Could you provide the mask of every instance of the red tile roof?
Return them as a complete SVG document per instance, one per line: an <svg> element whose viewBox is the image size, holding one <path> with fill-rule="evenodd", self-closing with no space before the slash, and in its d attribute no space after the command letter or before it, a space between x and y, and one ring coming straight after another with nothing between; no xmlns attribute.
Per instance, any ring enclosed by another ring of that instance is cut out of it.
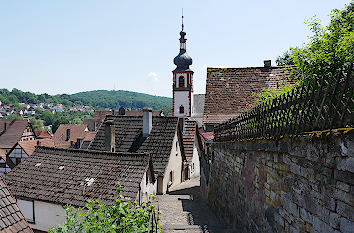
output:
<svg viewBox="0 0 354 233"><path fill-rule="evenodd" d="M55 147L62 148L68 148L72 146L77 140L79 138L84 138L88 132L87 125L83 124L70 125L62 124L61 124L53 136L53 140L55 145ZM70 136L69 140L66 140L67 129L70 129Z"/></svg>
<svg viewBox="0 0 354 233"><path fill-rule="evenodd" d="M249 67L247 68L208 68L207 73L206 90L203 123L210 124L220 123L249 110L253 107L257 105L254 94L262 92L263 89L277 88L279 80L283 77L290 78L290 69L282 67Z"/></svg>
<svg viewBox="0 0 354 233"><path fill-rule="evenodd" d="M93 118L100 119L104 120L103 119L107 116L105 115L112 115L112 111L110 110L95 110L93 116Z"/></svg>
<svg viewBox="0 0 354 233"><path fill-rule="evenodd" d="M184 132L182 138L183 138L183 142L184 150L187 161L189 161L191 160L193 156L194 142L195 140L197 123L194 121L187 120L185 121Z"/></svg>
<svg viewBox="0 0 354 233"><path fill-rule="evenodd" d="M214 132L204 132L206 133L201 133L202 137L207 141L215 139L214 138Z"/></svg>
<svg viewBox="0 0 354 233"><path fill-rule="evenodd" d="M49 130L35 130L35 134L37 139L52 138L53 134L48 131Z"/></svg>
<svg viewBox="0 0 354 233"><path fill-rule="evenodd" d="M24 151L28 156L32 155L32 154L35 150L36 146L41 146L54 147L54 141L51 139L38 139L36 140L26 141L22 141L18 142L19 145ZM10 150L8 154L11 152Z"/></svg>
<svg viewBox="0 0 354 233"><path fill-rule="evenodd" d="M92 141L94 138L97 132L87 132L87 133L83 140L86 141Z"/></svg>

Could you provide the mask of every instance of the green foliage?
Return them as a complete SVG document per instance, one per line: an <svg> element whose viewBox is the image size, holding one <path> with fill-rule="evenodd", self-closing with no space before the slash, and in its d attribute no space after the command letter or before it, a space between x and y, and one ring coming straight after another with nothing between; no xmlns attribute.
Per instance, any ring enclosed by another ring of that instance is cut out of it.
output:
<svg viewBox="0 0 354 233"><path fill-rule="evenodd" d="M283 55L277 57L276 62L277 66L285 66L294 65L294 61L292 59L291 55L289 51L285 51L283 54Z"/></svg>
<svg viewBox="0 0 354 233"><path fill-rule="evenodd" d="M54 134L60 124L81 124L83 123L83 119L92 117L92 114L88 113L89 112L71 111L59 112L53 113L49 111L40 111L38 108L36 111L35 117L37 120L41 120L44 126L48 126L52 125L52 131Z"/></svg>
<svg viewBox="0 0 354 233"><path fill-rule="evenodd" d="M5 119L13 119L20 120L24 118L19 115L13 114L6 116Z"/></svg>
<svg viewBox="0 0 354 233"><path fill-rule="evenodd" d="M32 125L35 130L44 130L45 128L43 122L45 121L38 119L34 118L30 118L30 121Z"/></svg>
<svg viewBox="0 0 354 233"><path fill-rule="evenodd" d="M336 77L341 72L347 72L350 63L353 63L354 59L354 33L352 28L354 24L354 2L352 2L342 10L334 9L330 15L331 20L329 25L325 27L321 26L320 21L314 17L306 22L313 34L309 37L309 43L302 48L291 48L291 56L297 68L299 79L302 81L309 80L316 77Z"/></svg>
<svg viewBox="0 0 354 233"><path fill-rule="evenodd" d="M141 232L147 232L148 230L150 218L152 212L154 208L154 204L150 201L146 202L139 206L136 202L131 202L129 198L125 198L120 194L113 204L106 204L96 200L89 200L84 208L76 208L72 206L66 206L65 209L67 213L65 222L57 226L52 228L49 232L65 233L70 232L88 232L92 233L105 232L122 232L126 233ZM118 194L122 190L120 185L117 190ZM162 232L159 226L158 228L158 232Z"/></svg>
<svg viewBox="0 0 354 233"><path fill-rule="evenodd" d="M263 92L253 95L257 97L257 101L262 102L276 98L276 97L289 92L295 87L291 85L290 85L288 81L284 79L279 81L279 87L276 89L264 89ZM297 85L296 83L295 86Z"/></svg>
<svg viewBox="0 0 354 233"><path fill-rule="evenodd" d="M291 48L276 60L278 65L285 65L283 66L294 65L296 66L292 73L295 83L294 87L289 87L286 85L281 85L280 90L264 90L263 93L258 95L260 101L274 98L295 88L305 82L310 82L316 78L324 78L329 79L332 77L337 77L342 72L347 73L350 64L354 62L354 3L353 1L342 10L334 9L330 15L331 19L329 25L323 28L318 18L314 17L307 21L307 23L312 33L309 37L309 42L302 47Z"/></svg>
<svg viewBox="0 0 354 233"><path fill-rule="evenodd" d="M45 93L38 95L28 92L23 92L14 88L11 92L6 89L0 89L0 100L4 105L22 103L32 104L39 103L45 103L62 104L66 107L85 105L97 108L103 108L118 109L122 106L126 108L137 109L141 109L145 107L150 107L155 110L159 110L163 109L167 110L166 114L171 112L172 101L171 98L157 96L121 90L116 91L98 90L78 93L70 95L64 94L51 96Z"/></svg>

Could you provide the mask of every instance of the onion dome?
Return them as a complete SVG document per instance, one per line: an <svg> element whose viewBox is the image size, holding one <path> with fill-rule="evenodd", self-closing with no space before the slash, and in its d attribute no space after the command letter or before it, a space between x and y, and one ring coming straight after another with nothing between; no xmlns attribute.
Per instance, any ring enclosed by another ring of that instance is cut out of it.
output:
<svg viewBox="0 0 354 233"><path fill-rule="evenodd" d="M186 41L187 39L185 38L186 34L183 30L184 28L183 21L182 24L182 29L180 33L180 52L174 59L174 63L177 67L176 70L188 70L190 65L192 65L192 58L187 54L186 49ZM183 20L183 15L182 18Z"/></svg>
<svg viewBox="0 0 354 233"><path fill-rule="evenodd" d="M184 70L189 69L189 66L192 65L192 58L184 51L185 52L181 53L174 58L174 63L177 67L177 69L182 69Z"/></svg>

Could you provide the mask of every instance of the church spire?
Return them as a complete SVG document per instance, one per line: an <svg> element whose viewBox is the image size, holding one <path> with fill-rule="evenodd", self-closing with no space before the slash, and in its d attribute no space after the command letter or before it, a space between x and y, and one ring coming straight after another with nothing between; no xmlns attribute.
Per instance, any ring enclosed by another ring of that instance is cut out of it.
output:
<svg viewBox="0 0 354 233"><path fill-rule="evenodd" d="M174 64L178 67L175 69L180 70L187 70L192 63L192 59L186 52L186 43L187 39L185 38L186 34L186 32L184 32L184 21L183 8L182 11L182 29L180 33L180 40L179 38L180 44L180 51L178 55L174 58Z"/></svg>
<svg viewBox="0 0 354 233"><path fill-rule="evenodd" d="M173 116L180 117L182 118L191 116L191 111L193 91L193 72L189 66L192 65L192 58L187 54L186 49L186 37L185 39L186 34L184 31L184 21L183 8L182 11L182 21L179 42L180 40L180 50L178 55L174 59L174 63L177 67L172 71L173 75L173 107L172 112Z"/></svg>
<svg viewBox="0 0 354 233"><path fill-rule="evenodd" d="M184 17L183 12L183 7L182 9L182 32L184 30L184 26L183 21Z"/></svg>

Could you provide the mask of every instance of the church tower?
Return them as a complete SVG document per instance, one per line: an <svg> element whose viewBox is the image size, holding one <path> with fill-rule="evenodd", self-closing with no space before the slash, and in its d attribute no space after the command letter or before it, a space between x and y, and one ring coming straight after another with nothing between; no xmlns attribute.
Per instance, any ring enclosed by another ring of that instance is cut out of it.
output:
<svg viewBox="0 0 354 233"><path fill-rule="evenodd" d="M173 75L173 116L182 117L191 117L191 110L193 87L193 71L189 67L192 63L192 58L187 54L186 49L186 33L184 32L183 15L182 16L182 29L180 33L180 51L178 55L174 59L174 64L177 66L175 70L172 71Z"/></svg>

